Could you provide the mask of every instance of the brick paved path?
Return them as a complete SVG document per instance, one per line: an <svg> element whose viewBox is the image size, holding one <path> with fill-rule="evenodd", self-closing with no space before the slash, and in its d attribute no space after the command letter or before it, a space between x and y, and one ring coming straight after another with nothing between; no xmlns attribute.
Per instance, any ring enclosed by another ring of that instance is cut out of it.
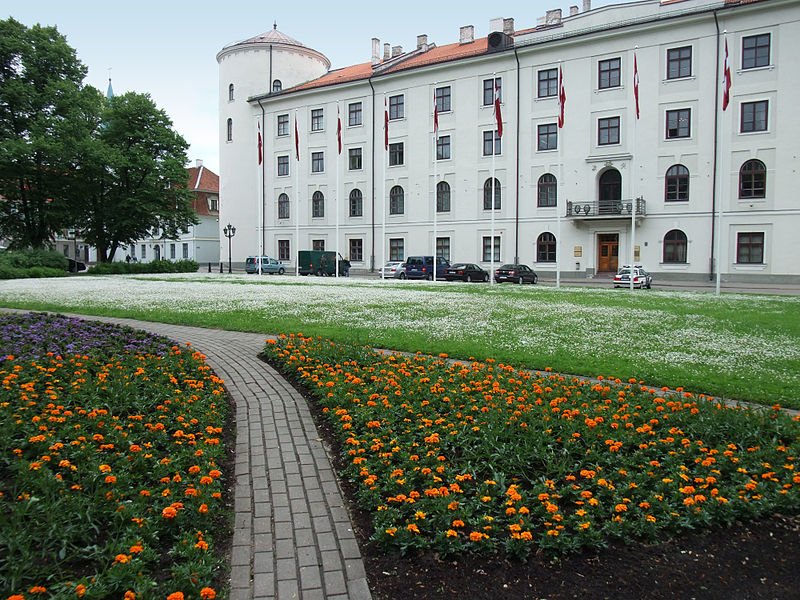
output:
<svg viewBox="0 0 800 600"><path fill-rule="evenodd" d="M364 567L348 514L329 459L318 435L306 402L275 370L257 358L265 343L265 335L224 331L112 318L80 317L119 323L163 335L182 343L187 342L207 356L207 362L222 379L236 404L235 519L231 560L231 600L270 599L327 600L371 600Z"/></svg>

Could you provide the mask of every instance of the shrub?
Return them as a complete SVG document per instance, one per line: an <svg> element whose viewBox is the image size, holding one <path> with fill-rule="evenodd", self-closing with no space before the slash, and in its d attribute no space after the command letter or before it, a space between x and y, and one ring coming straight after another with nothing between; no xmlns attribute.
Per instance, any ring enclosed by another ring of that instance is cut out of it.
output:
<svg viewBox="0 0 800 600"><path fill-rule="evenodd" d="M0 253L0 279L10 279L30 277L42 277L63 276L68 267L68 262L67 258L56 252L48 250L37 250L28 249L22 250L7 251ZM38 269L33 271L30 269Z"/></svg>
<svg viewBox="0 0 800 600"><path fill-rule="evenodd" d="M197 262L193 260L182 260L173 262L166 260L157 260L152 262L142 263L128 263L122 262L100 263L89 268L88 273L95 275L124 274L167 273L178 273L197 272L199 266Z"/></svg>

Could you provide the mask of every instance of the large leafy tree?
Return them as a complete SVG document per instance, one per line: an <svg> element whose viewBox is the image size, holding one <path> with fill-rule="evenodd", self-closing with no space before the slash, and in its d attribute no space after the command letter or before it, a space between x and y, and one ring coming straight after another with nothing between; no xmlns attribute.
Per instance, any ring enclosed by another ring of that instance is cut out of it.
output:
<svg viewBox="0 0 800 600"><path fill-rule="evenodd" d="M48 244L56 232L69 224L73 201L65 193L64 180L70 171L72 149L88 135L86 118L81 118L86 98L81 98L82 83L86 70L64 38L54 27L36 26L29 28L13 19L0 20L0 197L0 236L9 239L13 246L41 248Z"/></svg>
<svg viewBox="0 0 800 600"><path fill-rule="evenodd" d="M186 142L172 127L172 123L164 111L157 108L149 96L132 92L106 101L92 140L78 151L76 169L81 175L75 179L76 195L83 196L78 214L83 239L96 248L99 262L111 261L119 247L146 237L157 236L173 239L197 220L191 206L191 194L186 188Z"/></svg>

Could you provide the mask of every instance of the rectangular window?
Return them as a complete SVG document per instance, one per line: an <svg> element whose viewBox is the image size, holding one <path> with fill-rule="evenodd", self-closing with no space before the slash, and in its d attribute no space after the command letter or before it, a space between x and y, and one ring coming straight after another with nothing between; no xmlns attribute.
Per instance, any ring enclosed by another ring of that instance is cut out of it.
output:
<svg viewBox="0 0 800 600"><path fill-rule="evenodd" d="M666 110L666 139L686 138L690 137L691 130L690 123L690 117L691 113L690 109Z"/></svg>
<svg viewBox="0 0 800 600"><path fill-rule="evenodd" d="M323 239L314 239L316 240L312 240L312 249L315 251L325 251L325 240Z"/></svg>
<svg viewBox="0 0 800 600"><path fill-rule="evenodd" d="M538 98L556 97L558 93L558 69L552 68L554 69L538 70Z"/></svg>
<svg viewBox="0 0 800 600"><path fill-rule="evenodd" d="M496 130L483 131L483 156L490 156L493 154L497 155L501 154L501 139Z"/></svg>
<svg viewBox="0 0 800 600"><path fill-rule="evenodd" d="M764 264L764 232L743 232L737 234L737 264Z"/></svg>
<svg viewBox="0 0 800 600"><path fill-rule="evenodd" d="M324 152L312 152L311 159L312 169L312 173L320 173L324 172Z"/></svg>
<svg viewBox="0 0 800 600"><path fill-rule="evenodd" d="M189 247L188 243L183 243L182 246L182 258L184 259L188 259L189 257Z"/></svg>
<svg viewBox="0 0 800 600"><path fill-rule="evenodd" d="M692 75L692 46L686 46L667 50L667 79L676 79L688 77Z"/></svg>
<svg viewBox="0 0 800 600"><path fill-rule="evenodd" d="M219 208L219 200L217 196L209 196L208 198L209 210L212 212L218 212Z"/></svg>
<svg viewBox="0 0 800 600"><path fill-rule="evenodd" d="M502 103L502 78L499 77L483 80L483 106L490 106L494 104L494 91L495 83L497 86L500 100Z"/></svg>
<svg viewBox="0 0 800 600"><path fill-rule="evenodd" d="M555 123L547 124L538 125L537 130L538 134L537 151L556 150L558 147L558 130L556 122Z"/></svg>
<svg viewBox="0 0 800 600"><path fill-rule="evenodd" d="M482 239L482 262L490 262L492 259L492 240L491 236L484 236ZM500 263L500 236L494 236L494 262Z"/></svg>
<svg viewBox="0 0 800 600"><path fill-rule="evenodd" d="M324 112L322 108L317 109L312 109L311 114L311 131L322 131L324 128Z"/></svg>
<svg viewBox="0 0 800 600"><path fill-rule="evenodd" d="M278 240L278 259L282 261L290 261L290 240Z"/></svg>
<svg viewBox="0 0 800 600"><path fill-rule="evenodd" d="M768 103L767 99L762 101L741 103L741 118L740 133L767 131Z"/></svg>
<svg viewBox="0 0 800 600"><path fill-rule="evenodd" d="M607 118L602 118L598 120L598 145L605 145L620 144L620 117L609 117Z"/></svg>
<svg viewBox="0 0 800 600"><path fill-rule="evenodd" d="M324 196L322 192L316 191L312 196L312 218L324 218Z"/></svg>
<svg viewBox="0 0 800 600"><path fill-rule="evenodd" d="M621 62L620 58L612 58L614 59L601 60L598 64L598 89L605 89L619 87L620 85Z"/></svg>
<svg viewBox="0 0 800 600"><path fill-rule="evenodd" d="M133 244L130 246L130 250L131 258L136 258L136 246L137 245ZM66 245L65 248L66 250Z"/></svg>
<svg viewBox="0 0 800 600"><path fill-rule="evenodd" d="M360 237L355 239L350 239L349 242L349 260L352 262L358 262L363 261L363 241Z"/></svg>
<svg viewBox="0 0 800 600"><path fill-rule="evenodd" d="M348 170L362 170L362 148L353 148L348 150Z"/></svg>
<svg viewBox="0 0 800 600"><path fill-rule="evenodd" d="M146 250L147 246L145 244L141 244L140 248L141 252L141 257L142 259L146 259Z"/></svg>
<svg viewBox="0 0 800 600"><path fill-rule="evenodd" d="M436 242L436 254L441 257L449 261L450 259L450 237L437 237Z"/></svg>
<svg viewBox="0 0 800 600"><path fill-rule="evenodd" d="M389 260L394 261L403 261L405 256L404 247L404 239L400 238L389 238Z"/></svg>
<svg viewBox="0 0 800 600"><path fill-rule="evenodd" d="M437 160L446 160L451 158L451 149L450 138L449 134L444 136L440 136L437 138L436 145Z"/></svg>
<svg viewBox="0 0 800 600"><path fill-rule="evenodd" d="M176 258L176 244L174 243L170 243L170 259L175 260Z"/></svg>
<svg viewBox="0 0 800 600"><path fill-rule="evenodd" d="M357 126L362 125L362 102L355 102L348 105L348 126Z"/></svg>
<svg viewBox="0 0 800 600"><path fill-rule="evenodd" d="M742 38L742 69L748 69L769 66L770 60L771 34L767 33Z"/></svg>
<svg viewBox="0 0 800 600"><path fill-rule="evenodd" d="M282 114L277 116L277 136L289 136L289 114Z"/></svg>
<svg viewBox="0 0 800 600"><path fill-rule="evenodd" d="M404 119L404 95L389 96L389 119L391 120Z"/></svg>
<svg viewBox="0 0 800 600"><path fill-rule="evenodd" d="M398 166L404 164L404 144L401 142L389 144L389 166Z"/></svg>
<svg viewBox="0 0 800 600"><path fill-rule="evenodd" d="M437 111L440 113L445 112L449 112L452 110L451 105L451 89L450 86L435 88L435 100Z"/></svg>
<svg viewBox="0 0 800 600"><path fill-rule="evenodd" d="M284 156L277 156L277 176L289 176L290 172L289 161L289 156L288 155Z"/></svg>

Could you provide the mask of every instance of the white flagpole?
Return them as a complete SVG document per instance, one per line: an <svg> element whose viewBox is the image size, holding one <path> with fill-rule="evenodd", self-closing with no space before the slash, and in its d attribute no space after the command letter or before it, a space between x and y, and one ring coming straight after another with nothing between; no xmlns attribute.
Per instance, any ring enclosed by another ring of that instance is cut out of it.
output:
<svg viewBox="0 0 800 600"><path fill-rule="evenodd" d="M635 242L635 232L636 220L637 198L636 193L633 187L637 185L636 169L634 168L632 172L633 179L631 189L632 189L631 210L631 234L630 263L631 267L630 276L630 289L634 290ZM632 153L633 158L632 163L636 165L636 147L638 116L634 114L634 119L632 134ZM634 65L636 62L636 55L637 45L634 50ZM636 112L636 106L634 106L634 113ZM634 86L639 85L635 81Z"/></svg>
<svg viewBox="0 0 800 600"><path fill-rule="evenodd" d="M433 153L433 254L433 281L437 281L437 266L438 262L437 247L437 214L438 206L437 189L438 167L437 163L438 141L438 129L434 117ZM434 110L434 116L436 113L436 82L434 82L433 90Z"/></svg>
<svg viewBox="0 0 800 600"><path fill-rule="evenodd" d="M336 262L335 272L335 276L339 278L340 235L339 228L339 212L340 206L339 202L340 192L340 168L341 154L339 151L339 140L341 135L341 120L339 108L339 104L337 101L337 156L335 164L336 172L336 177L335 210L336 216L335 221L336 251L335 264Z"/></svg>
<svg viewBox="0 0 800 600"><path fill-rule="evenodd" d="M557 188L556 199L556 263L556 288L560 288L561 240L561 233L560 198L561 194ZM563 149L564 141L562 138L563 128L563 121L562 127L558 127L557 138L559 161L559 186L562 192L565 188L564 181ZM559 119L564 108L561 103L562 79L562 74L561 61L559 61L559 86L558 90L559 98Z"/></svg>
<svg viewBox="0 0 800 600"><path fill-rule="evenodd" d="M490 284L493 283L494 265L495 222L496 194L496 179L495 175L496 163L496 135L498 132L496 118L496 103L498 99L498 94L496 72L492 74L493 95L493 103L492 108L494 117L491 138L492 147L491 172L491 191L490 216L491 220L490 241Z"/></svg>
<svg viewBox="0 0 800 600"><path fill-rule="evenodd" d="M297 120L297 108L295 111L295 136L296 152L295 197L295 266L296 276L299 276L299 261L300 241L299 237L300 201L300 172L299 143L299 128Z"/></svg>
<svg viewBox="0 0 800 600"><path fill-rule="evenodd" d="M716 272L715 295L719 297L721 290L721 273L723 266L727 260L723 261L722 250L727 247L723 242L723 204L726 198L726 194L727 188L726 181L729 177L730 170L728 157L730 153L728 151L726 158L722 163L726 168L722 171L722 175L719 179L719 184L715 183L718 187L719 192L718 199L718 234L716 240L717 267ZM721 121L719 128L721 139L727 141L725 125L727 121L725 114L726 106L719 113L719 117ZM727 30L723 30L725 42L725 62L723 66L723 82L727 82L727 69L729 69L727 51ZM723 143L722 148L727 147Z"/></svg>
<svg viewBox="0 0 800 600"><path fill-rule="evenodd" d="M381 118L384 124L384 150L382 154L382 159L383 167L381 193L382 219L381 257L381 268L384 268L386 261L386 213L387 209L386 204L386 175L388 159L388 148L386 142L388 134L388 127L386 119L387 103L386 93L384 91L384 113Z"/></svg>
<svg viewBox="0 0 800 600"><path fill-rule="evenodd" d="M260 120L259 122L257 135L262 138L258 140L259 161L257 169L257 178L259 206L259 217L257 231L258 229L258 250L259 254L258 263L258 274L262 275L262 269L261 258L264 254L264 246L263 242L264 232L264 200L263 163L263 139L261 129Z"/></svg>

